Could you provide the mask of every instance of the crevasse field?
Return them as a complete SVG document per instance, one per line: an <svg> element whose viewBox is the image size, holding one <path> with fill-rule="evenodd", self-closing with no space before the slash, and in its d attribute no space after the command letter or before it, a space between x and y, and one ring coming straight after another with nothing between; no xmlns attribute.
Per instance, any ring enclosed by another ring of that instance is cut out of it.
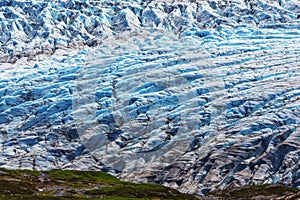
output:
<svg viewBox="0 0 300 200"><path fill-rule="evenodd" d="M300 2L296 0L234 0L116 1L63 0L45 1L1 0L0 7L0 167L43 170L54 169L102 170L129 181L159 183L195 195L203 195L213 190L254 184L279 183L300 188L300 126Z"/></svg>

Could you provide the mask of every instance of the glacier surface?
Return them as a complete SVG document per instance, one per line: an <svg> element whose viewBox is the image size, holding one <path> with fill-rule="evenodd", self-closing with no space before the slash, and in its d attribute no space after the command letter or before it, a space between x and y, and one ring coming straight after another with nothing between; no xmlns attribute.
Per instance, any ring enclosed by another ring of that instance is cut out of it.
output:
<svg viewBox="0 0 300 200"><path fill-rule="evenodd" d="M103 170L130 181L159 183L191 194L202 195L212 190L244 185L270 183L281 183L295 187L300 187L299 117L300 113L300 56L300 2L295 0L264 0L246 1L242 0L168 1L98 1L76 0L40 1L2 0L0 4L0 137L1 146L0 166L10 168Z"/></svg>

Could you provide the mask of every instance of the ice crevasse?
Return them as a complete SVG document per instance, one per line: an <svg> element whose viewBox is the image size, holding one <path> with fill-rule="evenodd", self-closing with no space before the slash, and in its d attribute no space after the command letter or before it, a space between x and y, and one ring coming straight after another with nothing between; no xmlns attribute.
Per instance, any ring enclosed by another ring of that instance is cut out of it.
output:
<svg viewBox="0 0 300 200"><path fill-rule="evenodd" d="M103 170L130 181L159 183L191 194L202 195L212 190L253 184L280 183L298 188L300 182L299 159L299 96L300 2L295 0L265 0L245 1L241 0L171 1L33 1L1 0L0 5L0 137L1 144L0 166L8 168L44 169L76 169Z"/></svg>

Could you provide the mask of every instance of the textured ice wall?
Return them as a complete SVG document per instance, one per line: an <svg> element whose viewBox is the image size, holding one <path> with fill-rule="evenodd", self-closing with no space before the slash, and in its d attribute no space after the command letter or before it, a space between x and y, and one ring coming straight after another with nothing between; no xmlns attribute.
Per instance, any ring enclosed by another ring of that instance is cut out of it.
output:
<svg viewBox="0 0 300 200"><path fill-rule="evenodd" d="M44 54L51 55L58 49L75 49L95 46L106 38L112 38L120 33L131 31L138 31L142 29L151 27L165 30L179 34L185 32L187 35L192 33L184 31L192 27L199 31L194 33L200 37L209 37L222 40L226 38L233 28L244 27L241 31L250 32L257 28L268 27L279 28L289 26L292 21L299 18L300 8L299 1L293 0L257 0L253 1L235 0L217 0L195 1L191 0L171 1L148 0L144 1L102 1L80 0L56 0L46 1L0 0L0 61L13 63L21 57L27 57L30 61L35 55Z"/></svg>
<svg viewBox="0 0 300 200"><path fill-rule="evenodd" d="M197 195L206 194L209 190L242 185L280 182L294 187L299 187L299 51L300 47L299 2L290 0L272 1L180 1L170 2L148 1L116 1L112 3L108 1L30 1L0 1L1 24L0 115L1 166L13 168L46 169L57 168L106 170L128 180L143 182L152 181Z"/></svg>
<svg viewBox="0 0 300 200"><path fill-rule="evenodd" d="M96 158L107 164L105 168L119 171L121 177L136 181L154 181L187 192L202 194L212 189L217 189L248 184L277 183L277 181L298 187L299 141L299 53L300 38L296 30L284 29L261 29L259 33L242 34L226 41L202 41L189 36L179 38L163 33L153 33L143 38L137 36L122 43L104 43L102 48L93 54L88 66L80 71L84 76L76 80L78 97L75 116L80 127L79 134L86 147L91 150ZM102 50L106 48L111 53L107 54Z"/></svg>

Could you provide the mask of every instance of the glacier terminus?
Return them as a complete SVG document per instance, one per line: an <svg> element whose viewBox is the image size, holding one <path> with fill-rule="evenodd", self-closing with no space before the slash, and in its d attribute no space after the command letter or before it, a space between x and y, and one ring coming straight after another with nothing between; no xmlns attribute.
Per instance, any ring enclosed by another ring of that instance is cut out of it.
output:
<svg viewBox="0 0 300 200"><path fill-rule="evenodd" d="M139 0L109 1L105 0L0 0L0 168L46 170L55 169L102 170L128 181L158 183L194 195L204 195L211 191L247 185L280 183L289 186L300 187L300 39L300 1L296 0Z"/></svg>

